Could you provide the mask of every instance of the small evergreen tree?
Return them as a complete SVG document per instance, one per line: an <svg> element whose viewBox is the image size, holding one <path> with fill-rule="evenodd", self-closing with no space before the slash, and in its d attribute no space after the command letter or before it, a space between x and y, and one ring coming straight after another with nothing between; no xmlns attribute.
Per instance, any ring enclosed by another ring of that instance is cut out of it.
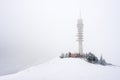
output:
<svg viewBox="0 0 120 80"><path fill-rule="evenodd" d="M71 52L69 52L69 57L71 57Z"/></svg>
<svg viewBox="0 0 120 80"><path fill-rule="evenodd" d="M97 63L98 62L98 58L93 54L90 52L87 54L86 53L86 58L88 62L93 63Z"/></svg>
<svg viewBox="0 0 120 80"><path fill-rule="evenodd" d="M60 57L60 58L64 58L64 54L62 53Z"/></svg>

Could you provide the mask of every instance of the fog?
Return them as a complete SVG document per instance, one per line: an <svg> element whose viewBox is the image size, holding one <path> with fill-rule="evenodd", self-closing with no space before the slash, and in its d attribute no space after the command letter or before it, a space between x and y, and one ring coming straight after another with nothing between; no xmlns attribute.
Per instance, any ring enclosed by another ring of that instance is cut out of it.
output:
<svg viewBox="0 0 120 80"><path fill-rule="evenodd" d="M120 1L118 0L67 0L0 0L0 74L5 74L15 72L30 66L33 65L39 64L49 60L54 57L58 56L62 53L65 53L70 51L73 52L78 52L77 35L77 26L76 28L77 21L78 17L79 19L80 11L83 20L84 26L84 40L83 44L84 52L88 52L90 51L92 52L99 57L102 54L105 59L109 62L120 65L120 53L119 49L120 45L120 36L119 38L120 30L120 14L120 5Z"/></svg>

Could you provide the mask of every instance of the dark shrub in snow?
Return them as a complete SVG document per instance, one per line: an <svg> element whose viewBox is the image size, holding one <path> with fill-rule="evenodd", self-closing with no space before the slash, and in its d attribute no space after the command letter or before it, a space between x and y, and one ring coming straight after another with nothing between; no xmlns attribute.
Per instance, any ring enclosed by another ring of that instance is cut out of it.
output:
<svg viewBox="0 0 120 80"><path fill-rule="evenodd" d="M90 52L87 54L86 55L86 60L91 63L97 63L98 62L98 58L93 54Z"/></svg>

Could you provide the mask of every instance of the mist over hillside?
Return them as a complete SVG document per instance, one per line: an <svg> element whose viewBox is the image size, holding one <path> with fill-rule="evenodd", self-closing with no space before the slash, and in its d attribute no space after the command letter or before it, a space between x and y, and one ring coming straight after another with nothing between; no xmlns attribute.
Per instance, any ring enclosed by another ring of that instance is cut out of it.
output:
<svg viewBox="0 0 120 80"><path fill-rule="evenodd" d="M111 1L105 0L52 0L0 0L0 75L18 72L29 67L43 63L50 60L55 57L60 55L62 53L66 53L70 51L73 52L78 52L78 45L76 41L77 39L77 21L79 17L79 13L81 12L81 14L83 21L84 27L83 32L84 36L83 47L85 53L90 51L94 53L97 57L101 57L101 53L106 60L106 61L110 62L114 64L120 64L120 54L119 56L120 50L119 51L120 43L120 36L119 38L120 30L120 23L119 25L120 17L120 5L120 1L116 0L109 0Z"/></svg>

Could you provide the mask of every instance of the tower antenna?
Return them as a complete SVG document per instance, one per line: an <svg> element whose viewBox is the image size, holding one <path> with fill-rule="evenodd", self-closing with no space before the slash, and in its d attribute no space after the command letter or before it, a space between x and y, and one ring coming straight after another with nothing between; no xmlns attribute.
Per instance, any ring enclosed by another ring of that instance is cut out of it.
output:
<svg viewBox="0 0 120 80"><path fill-rule="evenodd" d="M81 9L80 11L80 16L79 14L81 20Z"/></svg>

